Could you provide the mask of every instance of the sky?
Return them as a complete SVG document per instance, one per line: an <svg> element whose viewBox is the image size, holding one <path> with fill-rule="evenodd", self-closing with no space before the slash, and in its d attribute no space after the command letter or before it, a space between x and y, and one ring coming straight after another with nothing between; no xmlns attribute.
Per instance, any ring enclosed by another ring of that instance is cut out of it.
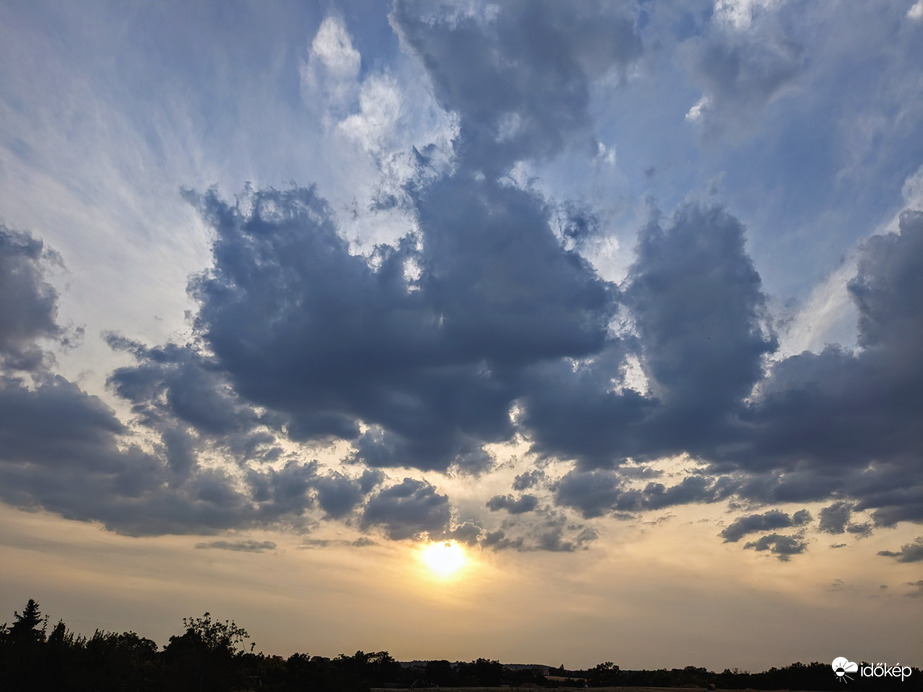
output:
<svg viewBox="0 0 923 692"><path fill-rule="evenodd" d="M923 665L923 50L923 3L772 0L437 2L56 2L0 0L0 564L0 621L32 599L77 632L133 630L164 645L185 618L208 612L247 628L258 650L284 656L386 650L399 659L495 660L580 667L610 660L624 668L697 666L750 669L837 658ZM427 550L435 542L464 561L450 573L431 568Z"/></svg>

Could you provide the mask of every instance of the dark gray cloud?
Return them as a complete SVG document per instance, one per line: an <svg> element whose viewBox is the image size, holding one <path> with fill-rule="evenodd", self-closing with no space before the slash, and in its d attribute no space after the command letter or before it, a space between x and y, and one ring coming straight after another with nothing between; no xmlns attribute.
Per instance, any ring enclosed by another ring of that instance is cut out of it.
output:
<svg viewBox="0 0 923 692"><path fill-rule="evenodd" d="M916 562L923 561L923 537L919 537L912 543L906 544L901 547L900 551L879 551L878 555L895 558L899 562Z"/></svg>
<svg viewBox="0 0 923 692"><path fill-rule="evenodd" d="M45 279L45 270L48 263L57 260L57 256L45 248L41 240L33 238L30 234L10 229L0 223L0 364L12 369L28 371L36 370L43 364L44 354L35 342L39 338L58 338L64 333L56 322L57 306L57 293Z"/></svg>
<svg viewBox="0 0 923 692"><path fill-rule="evenodd" d="M7 399L11 393L30 408L20 410L19 421L29 426L21 430L5 427L0 434L4 443L0 458L0 497L10 505L27 509L40 507L70 519L101 522L109 530L128 535L142 535L208 533L249 525L255 520L248 498L236 489L232 478L219 470L201 469L178 484L171 483L174 476L163 460L128 443L114 430L119 422L99 402L65 381L58 381L29 392L28 400L23 400L16 387L6 387L0 397ZM51 416L53 412L75 414L68 423L66 418ZM84 420L79 429L72 428L75 418ZM29 438L35 432L42 432L45 437Z"/></svg>
<svg viewBox="0 0 923 692"><path fill-rule="evenodd" d="M666 228L654 222L640 232L636 261L631 270L626 297L634 315L642 347L643 363L660 406L652 415L649 425L657 429L650 431L643 453L651 454L653 437L668 445L663 451L709 451L718 436L727 437L728 416L761 378L763 357L776 348L776 340L765 332L765 304L760 278L744 248L744 226L723 208L691 205L681 208Z"/></svg>
<svg viewBox="0 0 923 692"><path fill-rule="evenodd" d="M852 513L852 503L841 501L820 510L818 530L833 534L839 534L844 533Z"/></svg>
<svg viewBox="0 0 923 692"><path fill-rule="evenodd" d="M860 538L864 538L870 536L873 530L873 524L870 522L860 524L852 523L847 526L846 531L851 534L858 536Z"/></svg>
<svg viewBox="0 0 923 692"><path fill-rule="evenodd" d="M522 552L533 551L572 552L585 549L599 537L595 529L578 522L571 521L563 512L544 506L530 514L527 521L521 517L510 517L499 529L483 532L479 545L494 551L513 550Z"/></svg>
<svg viewBox="0 0 923 692"><path fill-rule="evenodd" d="M361 475L358 480L361 492L366 495L377 486L381 484L386 478L384 473L378 469L366 469Z"/></svg>
<svg viewBox="0 0 923 692"><path fill-rule="evenodd" d="M521 514L533 511L538 506L538 498L530 494L523 494L519 498L515 498L511 495L498 495L491 498L487 501L486 505L489 510L493 512L501 510L505 510L511 514Z"/></svg>
<svg viewBox="0 0 923 692"><path fill-rule="evenodd" d="M259 416L241 401L239 396L229 386L217 363L208 360L190 346L178 346L171 344L161 347L149 348L139 343L114 334L104 336L113 349L130 352L139 362L139 366L118 368L108 377L108 384L118 395L132 404L132 410L145 424L154 425L165 420L177 419L193 427L201 433L213 436L225 436L249 431L261 423Z"/></svg>
<svg viewBox="0 0 923 692"><path fill-rule="evenodd" d="M383 489L370 498L364 509L361 522L363 527L380 526L391 540L406 539L425 532L434 537L445 533L450 517L450 508L447 496L437 493L435 487L424 481L405 478L402 482Z"/></svg>
<svg viewBox="0 0 923 692"><path fill-rule="evenodd" d="M249 469L247 473L247 481L252 499L255 503L258 516L264 521L273 522L285 517L300 517L309 509L314 507L315 497L313 490L321 479L318 473L320 467L316 461L306 463L291 459L280 469L270 467L263 470Z"/></svg>
<svg viewBox="0 0 923 692"><path fill-rule="evenodd" d="M239 552L243 552L260 553L276 549L276 543L269 541L258 541L251 539L238 541L219 540L207 542L200 542L195 545L196 549L218 549Z"/></svg>
<svg viewBox="0 0 923 692"><path fill-rule="evenodd" d="M725 542L737 542L744 536L748 534L807 524L811 519L810 513L805 510L800 510L793 515L777 510L771 510L761 514L753 514L738 518L723 530L720 534Z"/></svg>
<svg viewBox="0 0 923 692"><path fill-rule="evenodd" d="M228 206L210 192L196 201L217 234L214 270L191 281L190 289L201 305L196 323L215 360L190 364L182 349L134 350L142 364L115 372L111 382L118 392L143 407L163 388L176 415L191 423L197 414L212 428L253 425L254 418L235 396L285 417L288 436L297 441L337 438L356 440L356 459L372 466L409 466L479 472L489 468L493 460L481 448L482 443L506 439L513 433L507 410L521 389L521 369L539 360L590 353L601 346L612 307L607 287L580 256L562 250L549 225L549 214L535 195L485 182L465 184L451 178L433 185L417 199L423 246L421 252L409 236L396 247L379 247L376 270L362 257L353 256L337 233L328 208L310 189L251 191L245 205ZM423 269L419 280L405 279L404 268L411 259ZM220 388L225 377L234 386L234 395ZM360 421L371 426L360 436Z"/></svg>
<svg viewBox="0 0 923 692"><path fill-rule="evenodd" d="M759 551L768 551L777 556L780 561L788 561L790 556L803 553L807 548L807 544L798 537L782 535L774 533L762 537L756 541L746 543L744 548Z"/></svg>
<svg viewBox="0 0 923 692"><path fill-rule="evenodd" d="M179 346L172 344L150 348L141 343L110 333L103 336L112 349L129 352L139 364L116 369L106 381L110 389L129 402L137 421L160 434L164 454L171 469L180 476L190 473L197 467L199 453L207 447L237 459L240 464L253 459L266 462L278 460L282 453L275 436L282 426L281 415L259 414L232 389L226 376L212 359L205 357L191 345Z"/></svg>
<svg viewBox="0 0 923 692"><path fill-rule="evenodd" d="M489 16L435 17L430 2L397 1L391 17L406 42L418 53L431 78L440 106L460 115L460 135L456 148L464 167L482 170L492 178L520 159L549 157L561 151L567 143L581 144L589 152L595 149L589 110L589 81L611 70L622 70L640 55L643 49L634 28L634 17L617 4L591 2L575 4L550 1L516 1L499 4Z"/></svg>
<svg viewBox="0 0 923 692"><path fill-rule="evenodd" d="M447 532L446 537L454 539L466 545L472 546L477 544L483 532L482 528L473 522L467 521L460 524L453 530Z"/></svg>
<svg viewBox="0 0 923 692"><path fill-rule="evenodd" d="M98 398L86 394L74 384L59 376L48 376L33 387L27 387L23 380L7 377L0 379L0 435L3 459L12 463L38 463L59 468L75 464L89 471L96 470L113 471L118 469L117 436L126 431L111 409Z"/></svg>
<svg viewBox="0 0 923 692"><path fill-rule="evenodd" d="M421 291L439 317L445 336L461 356L479 359L490 367L505 368L563 356L580 356L598 351L603 346L608 320L613 312L611 287L600 280L589 264L577 253L564 251L551 229L549 211L535 194L485 181L472 182L449 177L432 185L418 200L419 222L423 231Z"/></svg>
<svg viewBox="0 0 923 692"><path fill-rule="evenodd" d="M201 469L175 484L176 478L164 459L140 449L125 435L127 431L105 404L59 376L48 376L28 386L12 378L0 378L0 497L11 505L24 508L42 508L72 519L101 522L112 531L133 535L149 535L163 533L207 533L246 524L254 519L246 497L234 489L232 479L218 470Z"/></svg>
<svg viewBox="0 0 923 692"><path fill-rule="evenodd" d="M923 520L923 473L913 461L923 455L923 443L917 431L923 408L918 392L923 383L920 302L913 297L923 293L923 213L907 212L901 218L899 234L872 237L861 250L857 276L848 286L860 313L860 351L854 354L833 346L818 354L804 353L779 361L765 375L763 358L775 348L774 339L765 328L759 278L744 251L741 226L723 210L685 206L663 230L657 223L642 231L637 260L620 294L632 311L638 333L577 364L548 364L538 367L526 398L523 421L537 453L578 460L578 470L566 475L556 486L556 502L590 516L655 508L683 502L710 502L733 497L765 503L822 501L837 495L846 499L824 511L820 527L867 536L872 526L849 522L848 512L871 510L874 525ZM650 459L684 452L707 464L702 471L670 489L655 482L642 489L625 486L617 468L626 459ZM651 388L650 396L610 385L619 381L625 353L637 353ZM581 471L612 467L615 473L584 475Z"/></svg>
<svg viewBox="0 0 923 692"><path fill-rule="evenodd" d="M571 552L585 549L599 537L595 529L571 522L562 513L549 513L543 522L537 525L534 529L536 540L531 549L558 552Z"/></svg>
<svg viewBox="0 0 923 692"><path fill-rule="evenodd" d="M576 469L563 476L554 486L556 503L576 509L586 518L611 514L615 517L623 518L625 514L691 503L710 503L729 498L735 491L735 484L725 476L714 478L706 475L694 474L671 486L655 482L649 482L642 488L627 488L620 471L599 470L583 471Z"/></svg>
<svg viewBox="0 0 923 692"><path fill-rule="evenodd" d="M533 469L535 470L524 472L516 476L512 485L512 489L518 491L523 491L538 486L544 481L545 475L544 471L540 469Z"/></svg>
<svg viewBox="0 0 923 692"><path fill-rule="evenodd" d="M214 271L195 280L190 288L201 303L197 323L209 345L241 396L288 417L287 432L294 440L358 439L360 420L380 425L359 441L360 457L374 465L418 464L432 468L448 466L465 446L468 431L495 438L505 428L495 421L509 400L502 384L479 378L479 365L447 350L437 314L404 277L404 262L412 255L410 245L382 249L377 272L362 258L351 255L331 221L329 208L310 190L253 192L251 209L228 206L209 193L198 204L217 232Z"/></svg>
<svg viewBox="0 0 923 692"><path fill-rule="evenodd" d="M758 481L741 486L741 495L765 501L828 499L834 492L851 499L850 511L871 511L873 524L887 526L903 520L923 521L923 471L914 460L923 456L923 439L919 434L919 421L923 415L923 400L919 395L923 374L923 365L917 355L923 347L923 308L916 296L923 294L923 212L905 212L900 219L900 233L874 236L862 247L856 278L849 283L850 293L859 310L859 343L862 348L855 354L830 346L820 354L804 353L778 362L760 386L761 395L741 413L747 439L733 450L734 465L760 475ZM831 529L841 527L846 505L833 505L824 524Z"/></svg>
<svg viewBox="0 0 923 692"><path fill-rule="evenodd" d="M601 516L619 506L620 492L620 479L614 472L605 470L597 470L582 472L574 470L570 472L556 482L554 486L556 503L561 506L571 507L579 510L584 517L588 518Z"/></svg>
<svg viewBox="0 0 923 692"><path fill-rule="evenodd" d="M868 523L858 523L850 522L853 508L853 504L844 501L840 501L822 509L820 513L819 530L827 533L836 534L849 533L862 537L866 537L872 533L872 525Z"/></svg>
<svg viewBox="0 0 923 692"><path fill-rule="evenodd" d="M510 549L515 550L522 550L524 545L524 539L521 537L508 537L503 529L497 529L497 530L486 532L482 544L485 547L497 551Z"/></svg>
<svg viewBox="0 0 923 692"><path fill-rule="evenodd" d="M624 366L625 346L619 342L611 342L592 358L576 364L567 359L543 364L532 369L523 401L524 406L523 425L528 430L533 452L549 458L577 459L581 468L611 467L635 454L641 454L644 447L642 426L646 417L657 407L657 402L631 389L611 392L611 381L620 379Z"/></svg>
<svg viewBox="0 0 923 692"><path fill-rule="evenodd" d="M776 348L776 341L766 330L765 300L758 275L744 249L744 227L723 208L688 205L680 208L664 227L655 221L640 231L637 258L618 297L633 317L637 335L611 341L593 357L575 366L565 361L536 367L526 398L524 424L529 427L534 451L551 456L576 459L581 468L612 467L628 459L643 460L686 452L708 458L716 446L733 441L734 414L762 376L764 356ZM653 391L647 396L630 388L613 389L611 382L623 380L629 353L638 356Z"/></svg>
<svg viewBox="0 0 923 692"><path fill-rule="evenodd" d="M334 518L340 518L352 511L363 499L362 487L358 481L338 473L334 473L316 480L313 485L317 493L318 503L328 516Z"/></svg>

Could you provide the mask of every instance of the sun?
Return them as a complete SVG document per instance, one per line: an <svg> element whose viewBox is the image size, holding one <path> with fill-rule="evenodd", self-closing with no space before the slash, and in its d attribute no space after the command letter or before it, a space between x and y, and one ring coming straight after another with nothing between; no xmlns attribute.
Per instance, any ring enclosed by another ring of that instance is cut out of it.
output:
<svg viewBox="0 0 923 692"><path fill-rule="evenodd" d="M466 564L467 560L463 548L454 541L438 541L430 544L423 548L421 555L423 561L431 571L440 576L445 577L451 576Z"/></svg>

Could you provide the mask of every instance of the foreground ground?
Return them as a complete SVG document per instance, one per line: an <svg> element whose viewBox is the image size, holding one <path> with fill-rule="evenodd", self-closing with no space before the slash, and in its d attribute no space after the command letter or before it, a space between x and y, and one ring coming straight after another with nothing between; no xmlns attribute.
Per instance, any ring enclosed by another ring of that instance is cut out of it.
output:
<svg viewBox="0 0 923 692"><path fill-rule="evenodd" d="M370 692L422 692L422 690L438 690L442 692L507 692L518 689L553 690L559 692L576 692L588 689L581 687L538 687L522 686L518 687L504 686L497 687L449 687L427 688L371 688ZM609 687L588 688L596 692L691 692L707 689L700 687L657 687L613 686ZM736 689L722 690L719 692L755 692L755 690L749 689ZM762 690L758 692L814 692L809 690L798 690L770 691Z"/></svg>

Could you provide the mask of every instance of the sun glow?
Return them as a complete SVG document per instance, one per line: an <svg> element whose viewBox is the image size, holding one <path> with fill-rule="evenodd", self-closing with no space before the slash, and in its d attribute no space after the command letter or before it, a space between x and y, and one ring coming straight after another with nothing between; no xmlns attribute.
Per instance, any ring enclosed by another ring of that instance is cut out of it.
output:
<svg viewBox="0 0 923 692"><path fill-rule="evenodd" d="M467 560L463 548L454 541L438 541L430 544L422 549L421 556L423 561L430 570L440 576L445 577L451 576L466 564Z"/></svg>

